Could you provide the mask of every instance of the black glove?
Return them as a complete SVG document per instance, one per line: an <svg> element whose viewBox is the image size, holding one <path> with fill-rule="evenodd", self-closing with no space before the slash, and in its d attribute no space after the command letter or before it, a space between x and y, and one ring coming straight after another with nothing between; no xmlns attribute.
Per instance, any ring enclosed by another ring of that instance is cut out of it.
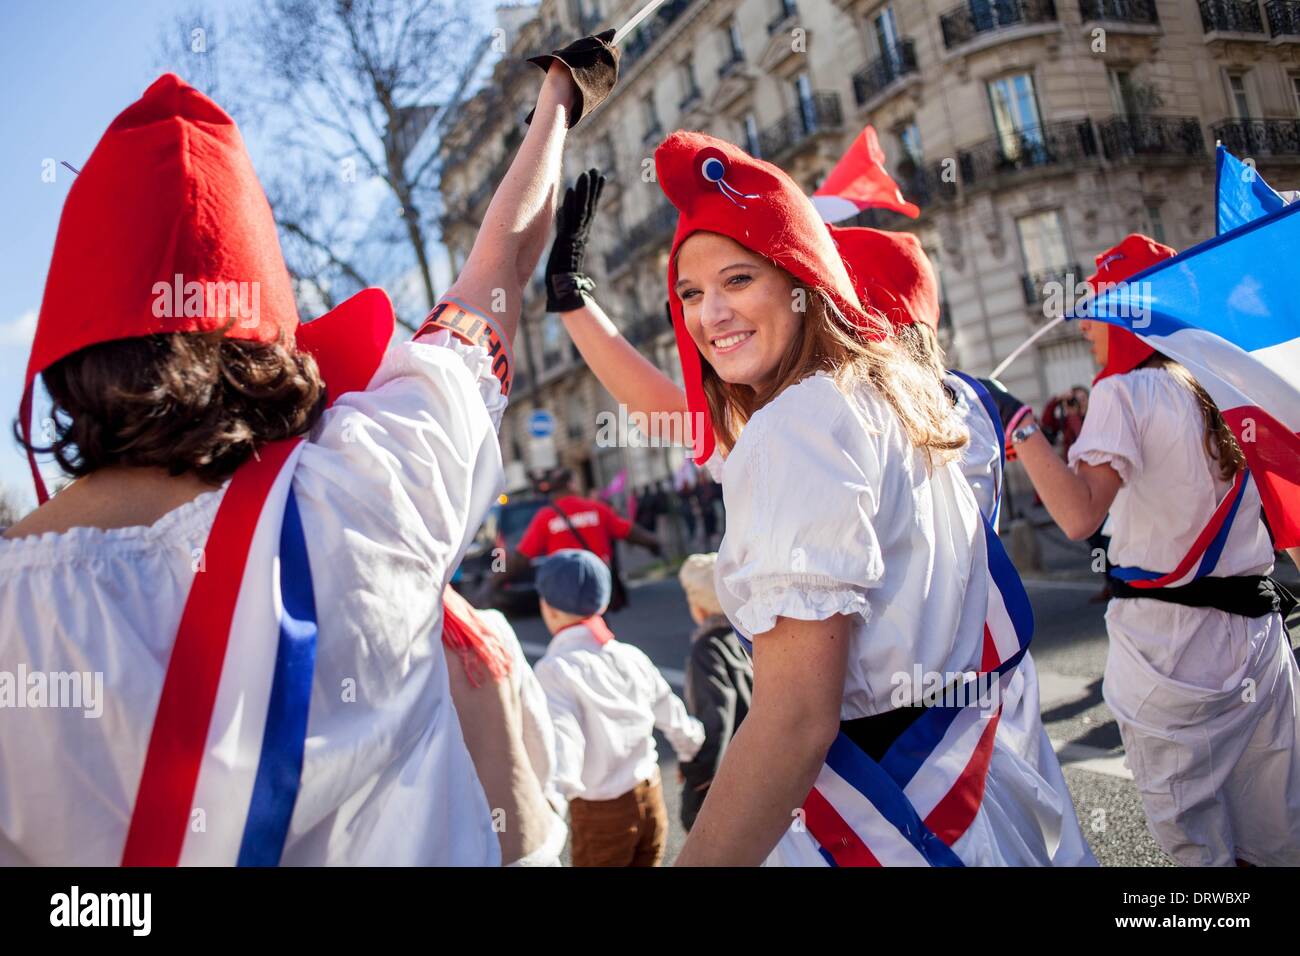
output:
<svg viewBox="0 0 1300 956"><path fill-rule="evenodd" d="M621 50L611 44L615 31L611 29L596 35L584 37L567 46L548 54L532 57L527 60L547 72L552 62L558 60L568 68L577 88L576 100L568 122L569 129L574 127L583 116L595 110L608 96L617 81ZM524 122L531 123L534 112L530 111Z"/></svg>
<svg viewBox="0 0 1300 956"><path fill-rule="evenodd" d="M568 188L556 214L556 235L546 266L547 312L568 312L584 307L582 292L591 293L595 285L584 271L585 247L588 240L597 204L606 180L597 169L592 169L579 175L574 186Z"/></svg>
<svg viewBox="0 0 1300 956"><path fill-rule="evenodd" d="M976 380L987 389L993 399L999 413L1004 433L1009 425L1026 404L1012 395L995 379L981 378Z"/></svg>

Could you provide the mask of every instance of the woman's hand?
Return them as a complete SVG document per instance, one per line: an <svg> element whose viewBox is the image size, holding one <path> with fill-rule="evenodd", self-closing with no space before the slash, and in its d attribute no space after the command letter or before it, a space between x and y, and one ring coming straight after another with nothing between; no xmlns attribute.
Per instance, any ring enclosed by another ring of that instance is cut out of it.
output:
<svg viewBox="0 0 1300 956"><path fill-rule="evenodd" d="M789 827L804 802L837 735L850 639L850 618L839 615L823 621L801 621L779 617L775 628L754 638L754 686L749 711L728 748L676 865L687 866L759 865L765 859Z"/></svg>
<svg viewBox="0 0 1300 956"><path fill-rule="evenodd" d="M595 287L585 270L585 253L600 196L605 184L605 177L595 168L579 175L574 185L567 189L556 215L556 234L546 266L547 311L561 313L576 311L585 305L583 293L591 293Z"/></svg>

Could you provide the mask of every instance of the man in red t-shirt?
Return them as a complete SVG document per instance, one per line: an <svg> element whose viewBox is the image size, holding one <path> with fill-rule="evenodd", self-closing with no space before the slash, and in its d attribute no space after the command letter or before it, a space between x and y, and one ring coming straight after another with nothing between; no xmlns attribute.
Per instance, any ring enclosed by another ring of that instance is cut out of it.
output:
<svg viewBox="0 0 1300 956"><path fill-rule="evenodd" d="M658 539L621 516L605 503L577 496L572 472L564 471L554 477L551 484L554 489L552 503L537 512L519 542L518 551L531 561L565 549L591 550L609 566L613 557L613 541L625 539L660 555L661 551Z"/></svg>

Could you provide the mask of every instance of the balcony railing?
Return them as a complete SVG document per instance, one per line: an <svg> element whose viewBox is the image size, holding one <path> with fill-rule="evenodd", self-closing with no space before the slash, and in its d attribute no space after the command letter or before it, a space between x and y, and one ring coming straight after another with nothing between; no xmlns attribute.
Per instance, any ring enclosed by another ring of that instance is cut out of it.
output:
<svg viewBox="0 0 1300 956"><path fill-rule="evenodd" d="M1186 157L1204 155L1205 144L1200 121L1195 118L1147 115L1115 117L1098 123L1098 129L1104 153L1108 160L1117 161L1140 156Z"/></svg>
<svg viewBox="0 0 1300 956"><path fill-rule="evenodd" d="M853 77L853 81L856 103L860 106L870 100L891 84L904 76L916 73L918 68L914 40L906 39L886 51L883 55L870 63Z"/></svg>
<svg viewBox="0 0 1300 956"><path fill-rule="evenodd" d="M939 17L945 45L949 49L960 46L982 34L1017 26L1053 22L1057 17L1054 0L970 0Z"/></svg>
<svg viewBox="0 0 1300 956"><path fill-rule="evenodd" d="M769 21L767 28L769 35L775 34L789 19L797 14L797 8L794 0L782 0L781 4L781 8L776 17Z"/></svg>
<svg viewBox="0 0 1300 956"><path fill-rule="evenodd" d="M635 259L638 253L648 246L660 242L667 242L671 237L676 227L678 216L676 208L665 202L656 208L652 213L632 227L620 241L616 242L605 258L606 273L613 273Z"/></svg>
<svg viewBox="0 0 1300 956"><path fill-rule="evenodd" d="M1300 3L1295 0L1269 0L1265 5L1265 11L1270 35L1274 37L1300 35Z"/></svg>
<svg viewBox="0 0 1300 956"><path fill-rule="evenodd" d="M1100 155L1091 121L1084 119L1057 122L1010 132L959 151L958 164L963 182L968 187L979 185L998 176L1036 168L1063 165L1095 159Z"/></svg>
<svg viewBox="0 0 1300 956"><path fill-rule="evenodd" d="M740 67L745 61L744 55L741 51L733 50L726 61L718 68L718 78L722 79L728 76Z"/></svg>
<svg viewBox="0 0 1300 956"><path fill-rule="evenodd" d="M759 137L759 149L761 157L777 163L784 157L819 133L838 131L842 126L843 119L839 96L832 92L817 92L776 123L762 130Z"/></svg>
<svg viewBox="0 0 1300 956"><path fill-rule="evenodd" d="M1265 28L1257 0L1200 0L1199 5L1204 32L1265 33Z"/></svg>
<svg viewBox="0 0 1300 956"><path fill-rule="evenodd" d="M1042 304L1054 288L1064 294L1066 301L1073 302L1076 283L1080 282L1087 275L1077 263L1021 276L1026 305L1031 306Z"/></svg>
<svg viewBox="0 0 1300 956"><path fill-rule="evenodd" d="M1220 122L1211 126L1211 134L1222 143L1226 149L1238 156L1300 156L1300 120L1288 119L1234 119Z"/></svg>
<svg viewBox="0 0 1300 956"><path fill-rule="evenodd" d="M1155 25L1159 23L1158 11L1155 0L1079 0L1083 22L1104 21L1123 23Z"/></svg>
<svg viewBox="0 0 1300 956"><path fill-rule="evenodd" d="M648 51L673 23L691 7L695 0L668 0L650 19L644 22L626 42L622 55L622 63L625 67Z"/></svg>

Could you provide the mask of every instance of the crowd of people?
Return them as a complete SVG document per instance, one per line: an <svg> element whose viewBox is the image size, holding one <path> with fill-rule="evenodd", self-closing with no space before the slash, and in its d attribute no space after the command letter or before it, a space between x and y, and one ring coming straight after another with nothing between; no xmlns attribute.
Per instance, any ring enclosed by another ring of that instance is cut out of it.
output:
<svg viewBox="0 0 1300 956"><path fill-rule="evenodd" d="M545 74L534 112L461 271L413 339L393 342L393 309L384 293L367 289L318 320L300 323L269 208L233 121L210 99L168 74L114 120L72 187L61 219L19 417L42 503L0 538L0 668L103 675L106 704L98 720L58 706L5 711L0 729L0 864L323 864L556 865L568 840L574 865L657 865L663 855L666 818L654 731L662 731L682 766L687 837L677 865L1096 865L1040 714L1028 596L996 533L1006 458L1018 458L1054 520L1074 539L1107 527L1118 582L1105 622L1111 642L1104 683L1153 835L1185 865L1300 864L1300 677L1283 622L1289 597L1273 579L1273 541L1235 435L1188 370L1116 325L1083 323L1102 373L1087 400L1064 461L1028 407L995 382L948 368L937 338L938 292L932 266L912 235L826 225L798 184L779 168L705 133L674 131L655 150L656 183L679 214L665 278L685 387L651 364L610 322L584 264L604 178L595 169L561 183L567 132L614 89L620 61L611 31L533 59ZM702 420L691 454L710 479L641 494L631 522L561 488L524 537L551 642L531 669L505 617L473 608L447 584L504 481L497 431L508 400L521 296L549 241L547 302L608 392L648 421ZM684 703L640 650L616 636L603 617L614 597L613 539L661 546L646 524L674 507L706 546L679 573L694 623ZM202 282L259 281L262 313L251 323L188 308L159 315L148 296L175 275ZM1134 235L1099 259L1093 282L1121 280L1173 251ZM33 440L30 394L38 375L55 403L50 447ZM34 455L49 450L73 481L47 501Z"/></svg>

